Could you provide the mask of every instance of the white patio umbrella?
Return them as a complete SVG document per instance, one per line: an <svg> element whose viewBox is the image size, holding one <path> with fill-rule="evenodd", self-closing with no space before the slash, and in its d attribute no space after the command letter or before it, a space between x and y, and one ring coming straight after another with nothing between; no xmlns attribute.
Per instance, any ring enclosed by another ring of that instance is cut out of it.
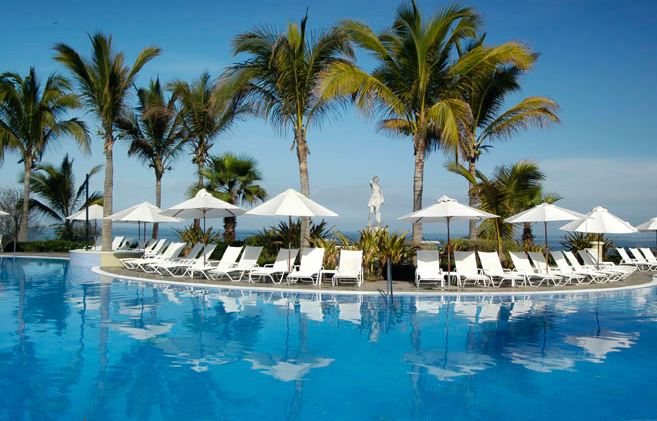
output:
<svg viewBox="0 0 657 421"><path fill-rule="evenodd" d="M636 233L637 229L628 222L623 220L611 213L605 208L598 206L584 216L585 218L575 220L559 228L565 231L570 231L586 233L609 234L619 234ZM597 259L598 265L600 259Z"/></svg>
<svg viewBox="0 0 657 421"><path fill-rule="evenodd" d="M325 207L320 205L294 189L291 188L286 190L247 212L246 215L273 216L288 216L288 227L291 227L291 221L292 217L337 217L338 214ZM288 230L288 251L291 247L290 229ZM288 270L292 269L289 255L288 258Z"/></svg>
<svg viewBox="0 0 657 421"><path fill-rule="evenodd" d="M557 206L553 204L545 203L541 203L541 204L505 219L505 222L514 224L519 223L524 223L543 222L544 227L545 249L546 271L549 272L548 255L549 257L548 244L547 223L555 221L570 221L584 218L585 215L563 208Z"/></svg>
<svg viewBox="0 0 657 421"><path fill-rule="evenodd" d="M105 218L106 219L116 222L138 222L140 230L141 228L141 223L144 223L144 240L145 242L145 232L146 234L145 223L170 223L181 222L180 219L162 214L162 210L158 207L148 202L143 202L113 214Z"/></svg>
<svg viewBox="0 0 657 421"><path fill-rule="evenodd" d="M95 204L83 209L68 216L66 219L70 220L79 221L87 221L87 208L88 210L88 221L94 220L94 246L95 246L97 234L97 230L96 221L103 219L103 207L99 205Z"/></svg>
<svg viewBox="0 0 657 421"><path fill-rule="evenodd" d="M654 231L656 235L656 249L657 247L657 217L655 217L641 224L636 227L638 230L643 232Z"/></svg>
<svg viewBox="0 0 657 421"><path fill-rule="evenodd" d="M215 197L204 189L200 189L193 198L182 202L171 207L162 212L163 215L186 219L203 219L203 230L205 233L206 227L206 218L219 218L243 215L245 211L237 206L221 200ZM205 253L204 255L204 264L205 262Z"/></svg>
<svg viewBox="0 0 657 421"><path fill-rule="evenodd" d="M451 272L451 264L450 249L451 245L450 230L450 222L454 220L458 221L475 220L480 220L499 217L493 214L476 209L460 203L456 200L443 195L437 203L397 219L407 221L412 223L423 222L447 222L447 233L448 239L447 246L448 272Z"/></svg>

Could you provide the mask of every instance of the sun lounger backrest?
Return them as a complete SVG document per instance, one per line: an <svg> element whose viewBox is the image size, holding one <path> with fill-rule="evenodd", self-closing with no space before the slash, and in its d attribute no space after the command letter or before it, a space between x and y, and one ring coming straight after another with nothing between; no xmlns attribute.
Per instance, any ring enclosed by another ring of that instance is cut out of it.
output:
<svg viewBox="0 0 657 421"><path fill-rule="evenodd" d="M477 264L476 260L476 256L474 251L454 251L454 258L456 270L457 273L467 276L472 276L478 274Z"/></svg>
<svg viewBox="0 0 657 421"><path fill-rule="evenodd" d="M293 267L297 256L300 249L279 249L276 259L272 267L275 272L287 272L289 268Z"/></svg>
<svg viewBox="0 0 657 421"><path fill-rule="evenodd" d="M150 252L147 253L150 255L155 255L162 254L164 250L165 250L168 243L168 240L164 239L160 239L153 247Z"/></svg>
<svg viewBox="0 0 657 421"><path fill-rule="evenodd" d="M418 250L416 253L416 263L417 273L422 276L425 277L435 276L441 272L439 258L439 252L434 250Z"/></svg>
<svg viewBox="0 0 657 421"><path fill-rule="evenodd" d="M187 244L182 242L180 243L176 243L172 244L171 248L173 248L173 250L168 258L173 259L178 258L184 249L186 245Z"/></svg>
<svg viewBox="0 0 657 421"><path fill-rule="evenodd" d="M202 251L204 246L204 244L199 242L200 243L196 243L185 257L188 259L196 259Z"/></svg>
<svg viewBox="0 0 657 421"><path fill-rule="evenodd" d="M482 266L483 270L489 275L500 275L504 274L504 270L502 266L497 252L482 252L478 252L478 253Z"/></svg>
<svg viewBox="0 0 657 421"><path fill-rule="evenodd" d="M640 248L641 251L645 257L647 261L652 262L657 262L657 258L655 256L649 248Z"/></svg>
<svg viewBox="0 0 657 421"><path fill-rule="evenodd" d="M630 251L634 257L636 261L641 263L645 263L647 262L646 260L640 252L635 248L629 248Z"/></svg>
<svg viewBox="0 0 657 421"><path fill-rule="evenodd" d="M325 250L322 248L307 248L303 249L301 259L299 270L300 273L310 274L314 274L318 273L321 269L323 264L323 259Z"/></svg>
<svg viewBox="0 0 657 421"><path fill-rule="evenodd" d="M228 246L224 252L218 265L218 268L227 268L235 264L238 258L241 251L242 251L242 247Z"/></svg>
<svg viewBox="0 0 657 421"><path fill-rule="evenodd" d="M572 251L564 251L563 253L566 258L571 266L575 269L578 270L583 268L575 255Z"/></svg>
<svg viewBox="0 0 657 421"><path fill-rule="evenodd" d="M350 277L357 277L361 271L363 251L361 250L341 250L339 259L338 268L338 273L343 276Z"/></svg>
<svg viewBox="0 0 657 421"><path fill-rule="evenodd" d="M112 243L112 250L116 250L120 247L123 242L124 238L124 236L118 236L116 237L115 237Z"/></svg>
<svg viewBox="0 0 657 421"><path fill-rule="evenodd" d="M551 251L550 253L552 257L560 271L565 273L570 272L573 270L566 260L566 259L561 251Z"/></svg>
<svg viewBox="0 0 657 421"><path fill-rule="evenodd" d="M585 265L589 265L591 266L596 265L596 261L593 259L593 255L586 249L582 250L578 250L578 253Z"/></svg>
<svg viewBox="0 0 657 421"><path fill-rule="evenodd" d="M255 266L260 255L262 251L263 247L246 246L243 252L239 262L236 269L245 270L250 269Z"/></svg>
<svg viewBox="0 0 657 421"><path fill-rule="evenodd" d="M528 254L533 264L533 267L537 270L542 272L546 270L546 265L547 265L544 254L540 252L529 252Z"/></svg>
<svg viewBox="0 0 657 421"><path fill-rule="evenodd" d="M205 247L202 254L196 259L199 260L205 260L205 261L209 260L212 254L218 245L214 244L209 244L205 246Z"/></svg>
<svg viewBox="0 0 657 421"><path fill-rule="evenodd" d="M531 264L528 258L524 252L509 252L513 263L516 268L520 272L529 273L533 273L534 269Z"/></svg>

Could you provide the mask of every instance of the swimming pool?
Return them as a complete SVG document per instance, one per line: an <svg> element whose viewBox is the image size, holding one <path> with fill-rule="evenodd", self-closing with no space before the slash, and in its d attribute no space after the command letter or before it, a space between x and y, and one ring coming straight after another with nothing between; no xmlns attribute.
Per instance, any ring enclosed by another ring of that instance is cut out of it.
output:
<svg viewBox="0 0 657 421"><path fill-rule="evenodd" d="M459 298L397 297L392 307L381 297L365 297L208 290L156 286L101 278L85 269L69 268L67 261L1 258L0 269L0 419L88 419L358 419L644 419L657 417L657 297L654 287L622 292L559 296Z"/></svg>

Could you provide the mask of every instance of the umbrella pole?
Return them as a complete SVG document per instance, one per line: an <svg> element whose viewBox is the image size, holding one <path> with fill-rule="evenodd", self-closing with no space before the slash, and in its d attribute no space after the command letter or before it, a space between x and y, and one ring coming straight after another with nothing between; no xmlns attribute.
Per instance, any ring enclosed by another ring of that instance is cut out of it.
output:
<svg viewBox="0 0 657 421"><path fill-rule="evenodd" d="M291 215L288 215L288 273L291 272L291 232L292 224Z"/></svg>
<svg viewBox="0 0 657 421"><path fill-rule="evenodd" d="M203 261L204 267L206 264L206 256L205 249L207 249L207 244L206 225L206 211L207 210L203 209L203 230L202 234L204 246Z"/></svg>
<svg viewBox="0 0 657 421"><path fill-rule="evenodd" d="M447 282L448 286L450 285L451 269L451 263L450 250L451 246L450 233L450 217L447 217L447 251L448 269Z"/></svg>
<svg viewBox="0 0 657 421"><path fill-rule="evenodd" d="M548 244L547 225L547 221L544 221L544 228L545 248L545 253L546 269L546 273L549 273L549 266L548 259L549 253Z"/></svg>

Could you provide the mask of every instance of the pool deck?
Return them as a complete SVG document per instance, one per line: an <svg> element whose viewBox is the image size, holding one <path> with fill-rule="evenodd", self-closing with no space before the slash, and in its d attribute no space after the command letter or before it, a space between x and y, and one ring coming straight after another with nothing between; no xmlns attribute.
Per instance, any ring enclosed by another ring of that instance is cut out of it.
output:
<svg viewBox="0 0 657 421"><path fill-rule="evenodd" d="M317 286L307 283L298 283L290 285L284 282L280 284L264 283L251 283L246 280L239 282L232 282L228 280L216 280L180 278L134 271L121 268L113 267L109 268L92 268L95 273L120 279L143 281L156 283L227 289L250 289L264 291L286 291L304 293L353 294L375 295L387 291L387 281L365 281L360 288L350 284L341 285L333 288L330 280L327 276L321 286ZM393 281L393 287L394 293L404 295L516 295L591 292L609 292L621 289L633 289L651 286L657 286L657 279L652 278L656 273L648 272L636 272L624 281L607 283L564 286L519 287L515 288L508 287L492 288L474 287L469 285L462 289L453 286L443 289L438 286L425 285L417 289L411 281Z"/></svg>

